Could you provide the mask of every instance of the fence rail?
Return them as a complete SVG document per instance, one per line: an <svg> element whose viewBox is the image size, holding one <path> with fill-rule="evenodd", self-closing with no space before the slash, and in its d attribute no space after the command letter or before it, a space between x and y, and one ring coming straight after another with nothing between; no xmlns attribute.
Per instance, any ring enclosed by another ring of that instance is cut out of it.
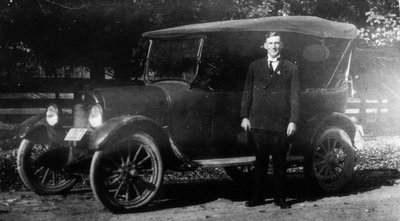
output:
<svg viewBox="0 0 400 221"><path fill-rule="evenodd" d="M44 112L47 106L51 103L57 103L65 112L72 112L73 101L75 89L77 84L77 80L68 82L64 80L57 82L52 81L50 82L43 81L21 87L13 88L4 88L0 89L0 130L11 129L26 119L34 115ZM391 105L390 100L379 98L349 98L347 104L346 115L356 118L360 124L365 125L377 122L381 122L387 120L391 110Z"/></svg>
<svg viewBox="0 0 400 221"><path fill-rule="evenodd" d="M73 105L73 93L69 93L67 97L60 98L60 97L52 99L47 97L53 97L57 93L41 93L41 95L37 96L39 94L31 94L36 95L29 98L16 99L14 98L4 98L0 93L0 130L2 124L9 127L18 124L32 116L37 114L44 113L47 106L52 103L56 103L63 111L71 112L71 108Z"/></svg>
<svg viewBox="0 0 400 221"><path fill-rule="evenodd" d="M14 93L12 94L0 94L0 122L9 124L18 123L30 116L44 112L46 107L51 103L56 103L65 111L70 112L73 104L73 93L64 93L57 95L54 93L38 93L22 94ZM356 117L360 122L365 123L386 119L389 112L389 101L386 99L371 99L349 98L348 100L346 112L347 115ZM24 97L19 99L18 97Z"/></svg>
<svg viewBox="0 0 400 221"><path fill-rule="evenodd" d="M92 79L72 78L64 79L66 78L54 79L48 78L46 79L30 79L17 84L0 84L0 130L9 129L17 125L32 116L44 112L47 106L51 103L56 103L63 111L72 112L74 93L84 88L97 87L108 87L128 85L136 85L141 83L134 81L100 80L95 81Z"/></svg>
<svg viewBox="0 0 400 221"><path fill-rule="evenodd" d="M88 85L91 83L89 79L32 79L16 84L0 85L0 130L11 129L30 117L37 114L44 112L47 106L51 103L55 103L60 106L63 110L70 111L73 104L73 100L74 94L78 88L82 88L83 85Z"/></svg>
<svg viewBox="0 0 400 221"><path fill-rule="evenodd" d="M353 118L353 116L362 124L379 122L386 121L388 118L391 107L391 104L388 99L384 98L348 98L347 106L345 114Z"/></svg>

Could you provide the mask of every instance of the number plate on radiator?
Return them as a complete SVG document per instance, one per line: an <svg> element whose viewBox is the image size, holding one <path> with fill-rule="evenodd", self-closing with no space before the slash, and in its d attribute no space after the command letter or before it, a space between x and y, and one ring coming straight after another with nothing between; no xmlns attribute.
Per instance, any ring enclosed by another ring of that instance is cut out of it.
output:
<svg viewBox="0 0 400 221"><path fill-rule="evenodd" d="M85 128L71 128L68 132L65 138L63 139L66 141L80 141L86 132L88 130Z"/></svg>

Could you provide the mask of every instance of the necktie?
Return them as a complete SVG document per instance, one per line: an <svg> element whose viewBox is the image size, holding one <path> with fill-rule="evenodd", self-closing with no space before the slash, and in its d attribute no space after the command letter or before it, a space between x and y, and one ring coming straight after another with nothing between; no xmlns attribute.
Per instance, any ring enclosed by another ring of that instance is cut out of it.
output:
<svg viewBox="0 0 400 221"><path fill-rule="evenodd" d="M272 73L273 71L274 73L274 69L272 65L272 61L269 61L269 65L268 66Z"/></svg>

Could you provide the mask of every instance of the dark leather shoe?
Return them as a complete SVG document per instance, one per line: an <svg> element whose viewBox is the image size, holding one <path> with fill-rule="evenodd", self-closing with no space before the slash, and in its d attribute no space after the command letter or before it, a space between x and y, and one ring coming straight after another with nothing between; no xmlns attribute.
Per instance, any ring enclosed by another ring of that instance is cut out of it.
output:
<svg viewBox="0 0 400 221"><path fill-rule="evenodd" d="M276 206L280 206L281 209L287 209L292 207L287 203L285 199L274 199L274 203Z"/></svg>
<svg viewBox="0 0 400 221"><path fill-rule="evenodd" d="M250 200L245 203L245 206L248 207L253 207L265 204L265 200L261 200L257 199L258 200Z"/></svg>

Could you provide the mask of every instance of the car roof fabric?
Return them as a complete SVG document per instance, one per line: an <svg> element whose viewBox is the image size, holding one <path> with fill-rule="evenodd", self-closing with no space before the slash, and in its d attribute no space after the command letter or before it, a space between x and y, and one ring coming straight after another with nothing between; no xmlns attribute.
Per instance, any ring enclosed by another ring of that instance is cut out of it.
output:
<svg viewBox="0 0 400 221"><path fill-rule="evenodd" d="M272 17L268 17L251 19L230 20L213 22L202 23L180 26L169 28L151 31L143 33L143 37L157 38L176 37L182 37L188 35L222 32L265 32L270 31L287 32L291 32L315 36L325 38L333 38L354 39L358 34L357 28L352 24L331 21L317 17L309 16L276 16Z"/></svg>

